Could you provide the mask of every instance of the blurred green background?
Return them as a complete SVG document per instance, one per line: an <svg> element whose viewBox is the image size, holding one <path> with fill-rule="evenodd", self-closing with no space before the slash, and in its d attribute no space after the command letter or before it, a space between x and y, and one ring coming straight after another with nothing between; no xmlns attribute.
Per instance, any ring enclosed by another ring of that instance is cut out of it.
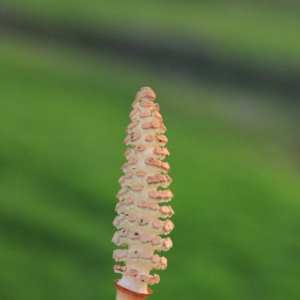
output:
<svg viewBox="0 0 300 300"><path fill-rule="evenodd" d="M216 1L146 1L6 0L0 4L0 300L71 299L75 300L115 299L113 264L112 253L116 246L112 243L114 211L125 150L123 142L135 93L144 85L154 88L168 132L172 185L175 228L171 235L174 246L166 255L170 265L161 274L161 283L153 287L153 299L264 299L300 299L300 176L299 152L300 18L300 5L298 1Z"/></svg>

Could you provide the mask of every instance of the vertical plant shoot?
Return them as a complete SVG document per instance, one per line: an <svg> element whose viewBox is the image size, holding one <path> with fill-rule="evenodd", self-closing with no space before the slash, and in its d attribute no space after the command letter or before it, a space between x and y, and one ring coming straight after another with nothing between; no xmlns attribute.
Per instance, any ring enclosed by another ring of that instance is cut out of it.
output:
<svg viewBox="0 0 300 300"><path fill-rule="evenodd" d="M117 215L112 224L119 230L115 232L112 240L119 248L113 251L113 257L117 263L114 267L114 272L122 274L122 278L115 281L117 289L117 299L145 299L153 292L147 287L160 281L159 275L153 274L151 270L165 269L167 265L167 259L157 253L169 250L172 246L172 240L167 236L175 226L170 219L174 212L170 206L164 204L173 198L172 192L167 188L172 180L167 174L170 169L168 162L164 162L165 158L169 156L169 152L165 146L168 141L165 135L166 128L163 123L159 105L155 103L156 95L150 87L143 87L137 94L132 105L133 109L130 114L131 123L126 128L127 135L124 141L128 148L124 154L127 161L121 168L124 174L119 180L121 188L117 195L119 201L116 206Z"/></svg>

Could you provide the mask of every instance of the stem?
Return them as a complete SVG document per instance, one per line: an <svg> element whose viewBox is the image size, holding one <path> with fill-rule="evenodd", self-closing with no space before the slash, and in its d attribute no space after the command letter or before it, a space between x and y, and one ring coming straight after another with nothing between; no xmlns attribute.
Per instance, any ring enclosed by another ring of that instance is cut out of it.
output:
<svg viewBox="0 0 300 300"><path fill-rule="evenodd" d="M116 300L145 300L146 298L152 294L152 289L151 291L148 287L148 294L143 294L132 291L125 288L117 284L119 280L118 279L114 281L116 288Z"/></svg>

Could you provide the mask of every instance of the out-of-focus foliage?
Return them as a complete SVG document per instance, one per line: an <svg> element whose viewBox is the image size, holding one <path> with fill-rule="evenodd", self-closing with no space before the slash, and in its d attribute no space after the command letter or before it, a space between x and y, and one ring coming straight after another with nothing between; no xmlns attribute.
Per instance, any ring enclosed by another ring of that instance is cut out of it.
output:
<svg viewBox="0 0 300 300"><path fill-rule="evenodd" d="M136 0L129 0L125 2L121 0L105 1L88 0L84 1L36 0L9 0L9 7L13 7L34 19L55 20L56 26L63 30L64 23L72 23L81 28L90 28L96 31L103 31L118 35L134 35L150 39L166 39L171 43L175 40L180 40L185 47L203 45L204 41L207 49L214 52L217 57L226 58L233 61L240 60L248 63L271 66L277 70L281 68L294 70L299 67L299 60L300 47L299 43L300 13L300 6L298 1L271 1L267 0L257 1L224 1L220 0L212 1L174 1L158 0L143 2Z"/></svg>
<svg viewBox="0 0 300 300"><path fill-rule="evenodd" d="M161 283L153 287L153 299L263 299L298 299L300 292L299 230L300 226L300 180L297 135L292 118L288 117L265 96L255 96L255 91L247 94L231 87L211 85L190 81L179 74L155 72L154 68L105 53L71 49L55 43L44 43L20 36L2 35L0 41L0 300L73 299L114 299L113 279L120 277L113 273L112 251L116 247L110 242L115 229L111 224L115 216L116 195L119 189L118 179L122 174L120 168L125 161L123 154L126 148L122 143L135 93L142 86L151 86L157 94L166 127L169 144L172 183L170 187L175 196L171 203L176 213L173 219L176 227L170 235L175 245L166 255L170 266L161 273ZM295 41L283 35L285 31L294 36L299 20L294 18L295 11L273 9L268 12L270 24L277 29L261 32L275 34L263 43L249 48L251 41L264 41L263 37L256 39L257 24L266 24L260 28L269 28L266 19L258 16L268 14L263 4L252 4L253 10L245 10L242 6L218 4L237 14L251 32L240 34L242 26L237 29L223 9L214 9L207 3L199 5L196 1L184 2L146 2L142 8L136 1L121 2L87 1L33 1L19 2L15 0L9 4L17 4L27 15L52 18L60 24L77 18L89 26L98 22L113 31L123 24L127 31L139 24L138 30L154 30L160 23L166 32L188 33L197 40L200 27L210 23L205 32L243 55L247 49L261 61L271 49L276 34L283 41L274 57L290 68L289 60L296 61ZM255 14L258 22L249 23ZM283 20L290 20L285 29Z"/></svg>

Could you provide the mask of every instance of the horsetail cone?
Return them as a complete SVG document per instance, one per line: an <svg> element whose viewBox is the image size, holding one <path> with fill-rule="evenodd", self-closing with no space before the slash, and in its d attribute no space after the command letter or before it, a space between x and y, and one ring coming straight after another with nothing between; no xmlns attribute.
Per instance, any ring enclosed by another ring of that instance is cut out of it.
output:
<svg viewBox="0 0 300 300"><path fill-rule="evenodd" d="M175 226L169 218L175 213L170 206L160 204L171 201L173 193L167 188L172 180L167 174L170 169L168 162L162 162L170 154L165 146L168 141L165 135L166 128L163 123L159 105L154 103L156 96L152 89L144 86L136 95L135 100L132 105L133 109L130 114L131 122L126 129L127 135L124 141L128 147L124 155L128 161L121 168L125 174L119 180L121 188L117 195L119 201L116 206L117 215L112 224L119 230L115 232L112 241L118 246L125 246L113 251L113 257L117 263L114 267L114 272L122 274L122 278L115 281L117 289L117 300L124 299L145 299L153 292L148 288L148 284L153 285L160 281L159 275L149 273L153 269L166 269L168 260L163 256L159 256L156 252L169 250L172 246L172 240L167 236Z"/></svg>

